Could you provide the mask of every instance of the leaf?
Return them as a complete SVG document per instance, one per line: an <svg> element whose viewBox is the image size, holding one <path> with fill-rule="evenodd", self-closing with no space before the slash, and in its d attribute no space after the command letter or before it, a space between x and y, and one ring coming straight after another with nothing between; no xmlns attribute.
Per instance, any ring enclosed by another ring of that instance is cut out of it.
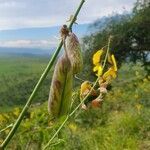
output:
<svg viewBox="0 0 150 150"><path fill-rule="evenodd" d="M48 109L50 114L55 118L62 116L67 114L69 110L71 102L72 90L72 88L73 72L70 61L65 55L60 58L59 59L55 67L54 74L52 80L49 97L48 104Z"/></svg>

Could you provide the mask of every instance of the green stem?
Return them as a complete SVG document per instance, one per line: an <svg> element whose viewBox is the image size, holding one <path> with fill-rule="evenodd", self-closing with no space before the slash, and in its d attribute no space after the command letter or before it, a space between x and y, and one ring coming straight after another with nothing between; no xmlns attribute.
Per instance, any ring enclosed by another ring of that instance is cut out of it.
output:
<svg viewBox="0 0 150 150"><path fill-rule="evenodd" d="M12 124L9 125L3 129L1 131L0 129L0 133L1 133L6 130L12 127L14 125Z"/></svg>
<svg viewBox="0 0 150 150"><path fill-rule="evenodd" d="M99 76L96 81L95 80L94 84L87 95L86 96L78 105L69 115L67 115L66 119L65 119L58 129L54 134L47 144L46 145L42 150L45 150L47 147L48 149L48 147L52 141L57 135L66 123L71 116L75 113L84 102L88 97L91 93L98 82L100 78ZM105 68L107 59L108 57L108 55L110 47L111 37L109 37L108 42L108 44L106 53L103 65L102 67Z"/></svg>
<svg viewBox="0 0 150 150"><path fill-rule="evenodd" d="M57 130L49 141L46 145L47 146L44 146L43 150L44 150L49 147L49 146L51 142L57 135L65 124L69 118L69 116L66 117L66 118Z"/></svg>
<svg viewBox="0 0 150 150"><path fill-rule="evenodd" d="M53 65L55 60L56 60L57 56L61 49L63 44L63 41L61 41L55 52L52 57L43 73L42 74L34 89L31 94L27 102L19 116L15 123L13 127L2 144L0 145L0 149L4 149L8 144L15 133L21 122L22 121L25 114L28 109L29 108L32 101L40 87ZM85 1L86 0L81 0L80 4L75 13L73 18L68 27L70 30L72 27L74 22L77 17L82 6Z"/></svg>
<svg viewBox="0 0 150 150"><path fill-rule="evenodd" d="M108 43L105 57L102 69L104 70L108 56L110 47L111 37L111 35L108 40Z"/></svg>
<svg viewBox="0 0 150 150"><path fill-rule="evenodd" d="M78 8L77 9L68 27L70 30L72 28L73 24L76 20L82 6L85 1L86 0L81 0L81 1Z"/></svg>

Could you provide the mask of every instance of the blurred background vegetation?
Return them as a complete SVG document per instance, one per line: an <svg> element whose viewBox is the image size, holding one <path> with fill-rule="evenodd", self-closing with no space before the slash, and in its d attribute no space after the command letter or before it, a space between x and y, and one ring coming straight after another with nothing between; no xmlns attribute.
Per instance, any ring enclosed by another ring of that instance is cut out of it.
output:
<svg viewBox="0 0 150 150"><path fill-rule="evenodd" d="M102 108L98 109L91 109L87 111L78 110L74 116L67 124L59 134L52 144L51 149L58 150L64 149L67 150L100 150L98 149L107 150L150 150L150 100L150 90L150 78L149 74L150 68L150 18L150 6L147 0L144 4L137 1L132 12L120 15L118 14L104 19L103 26L101 20L98 20L92 24L88 29L92 31L91 35L87 36L82 39L83 54L84 60L84 70L79 76L86 80L94 81L96 78L92 72L92 56L97 50L106 45L109 35L113 35L113 41L111 44L111 52L115 54L119 67L118 77L111 85L112 88L106 96ZM0 58L0 140L0 144L4 139L11 128L1 131L6 127L15 122L22 108L39 78L48 61L47 57L22 56L18 57L4 56ZM51 78L53 70L52 70L47 77L34 100L34 102L26 114L22 123L17 133L12 140L7 149L20 150L29 150L33 149L40 150L42 145L46 144L61 122L53 123L47 112L47 102ZM79 89L80 81L75 81L75 89L73 95L73 99L76 106L79 102Z"/></svg>

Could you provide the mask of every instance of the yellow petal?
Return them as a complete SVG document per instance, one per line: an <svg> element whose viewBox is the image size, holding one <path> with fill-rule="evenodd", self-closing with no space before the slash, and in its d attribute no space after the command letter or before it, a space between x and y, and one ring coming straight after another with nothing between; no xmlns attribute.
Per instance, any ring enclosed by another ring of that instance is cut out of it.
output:
<svg viewBox="0 0 150 150"><path fill-rule="evenodd" d="M113 63L114 71L117 71L117 67L116 60L114 55L111 55L111 58Z"/></svg>
<svg viewBox="0 0 150 150"><path fill-rule="evenodd" d="M103 79L106 80L108 80L106 79L110 76L111 72L111 68L108 68L110 69L103 74Z"/></svg>
<svg viewBox="0 0 150 150"><path fill-rule="evenodd" d="M93 64L96 65L100 62L102 54L103 54L103 49L99 50L93 55Z"/></svg>
<svg viewBox="0 0 150 150"><path fill-rule="evenodd" d="M86 90L90 90L91 88L91 83L90 85L89 81L85 81L81 84L80 95L82 95Z"/></svg>
<svg viewBox="0 0 150 150"><path fill-rule="evenodd" d="M96 65L93 69L94 72L98 72L96 74L97 76L101 76L103 71L102 65L98 64L99 65Z"/></svg>
<svg viewBox="0 0 150 150"><path fill-rule="evenodd" d="M98 70L99 66L98 64L97 67L96 65L93 69L93 72L96 72Z"/></svg>
<svg viewBox="0 0 150 150"><path fill-rule="evenodd" d="M112 74L111 74L114 79L118 76L117 75L115 71L112 71Z"/></svg>
<svg viewBox="0 0 150 150"><path fill-rule="evenodd" d="M116 72L114 69L115 68L109 68L109 70L103 74L103 79L107 81L110 77L115 79L117 77Z"/></svg>
<svg viewBox="0 0 150 150"><path fill-rule="evenodd" d="M97 72L98 76L100 76L102 75L103 70L102 66L99 66L98 70L98 74Z"/></svg>
<svg viewBox="0 0 150 150"><path fill-rule="evenodd" d="M112 55L108 54L108 61L111 65L113 63L112 60L111 56Z"/></svg>

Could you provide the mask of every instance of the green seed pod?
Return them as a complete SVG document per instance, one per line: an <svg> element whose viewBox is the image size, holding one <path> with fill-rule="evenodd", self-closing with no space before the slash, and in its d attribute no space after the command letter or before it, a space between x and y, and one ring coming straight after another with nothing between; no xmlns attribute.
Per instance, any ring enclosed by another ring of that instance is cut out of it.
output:
<svg viewBox="0 0 150 150"><path fill-rule="evenodd" d="M61 57L60 57L55 67L55 68L52 80L49 97L48 104L48 108L49 112L54 118L58 118L59 117L67 114L69 110L71 103L72 90L73 72L72 67L70 61L66 55L65 55Z"/></svg>
<svg viewBox="0 0 150 150"><path fill-rule="evenodd" d="M73 68L73 73L74 75L78 73L82 70L83 64L82 56L81 53L81 49L79 41L77 37L74 33L69 33L68 37L67 35L65 42L66 40L66 52L67 50L68 57L70 60L71 64Z"/></svg>

